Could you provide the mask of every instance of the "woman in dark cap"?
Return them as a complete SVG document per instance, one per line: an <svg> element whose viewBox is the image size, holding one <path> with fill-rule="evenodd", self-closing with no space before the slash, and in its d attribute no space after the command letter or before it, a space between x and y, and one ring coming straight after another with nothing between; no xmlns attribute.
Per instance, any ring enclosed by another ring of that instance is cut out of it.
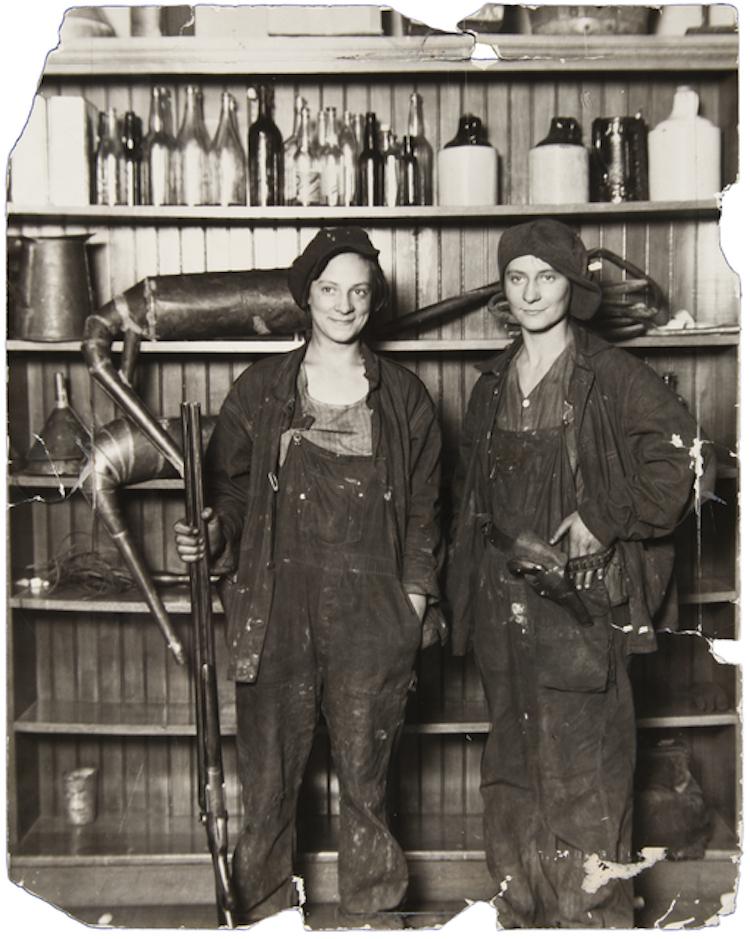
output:
<svg viewBox="0 0 750 939"><path fill-rule="evenodd" d="M489 706L491 726L484 750L481 779L487 863L499 890L494 900L503 927L632 927L632 881L599 865L630 861L635 724L627 667L628 655L655 649L654 622L677 613L666 600L674 561L670 536L692 503L694 475L690 450L699 437L694 419L652 369L583 328L601 301L599 287L588 278L585 248L575 230L555 220L539 219L507 229L499 242L499 270L512 315L521 327L520 338L481 370L466 413L455 490L458 513L449 569L454 651L462 655L472 644Z"/></svg>
<svg viewBox="0 0 750 939"><path fill-rule="evenodd" d="M434 405L420 380L407 369L375 355L361 339L369 317L386 303L386 286L376 250L362 228L321 229L291 266L287 283L295 300L310 316L310 339L299 350L263 359L240 375L224 402L207 453L207 477L210 496L209 549L216 568L231 574L224 596L232 673L236 683L237 739L245 823L233 856L233 878L240 905L239 922L252 922L297 903L292 881L297 798L320 710L326 719L340 788L339 859L340 924L399 925L398 909L407 888L405 857L387 826L385 794L389 761L401 727L416 651L438 637L437 580L440 538L438 511L440 436ZM182 560L192 561L204 548L194 532L178 522L177 543Z"/></svg>

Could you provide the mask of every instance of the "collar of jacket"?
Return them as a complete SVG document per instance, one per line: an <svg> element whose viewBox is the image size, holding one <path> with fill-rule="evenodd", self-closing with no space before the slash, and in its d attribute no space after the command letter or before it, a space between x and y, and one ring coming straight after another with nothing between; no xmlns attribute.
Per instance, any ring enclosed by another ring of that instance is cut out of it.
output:
<svg viewBox="0 0 750 939"><path fill-rule="evenodd" d="M590 359L611 347L609 343L578 323L571 319L569 325L573 333L575 341L575 357L577 365L586 369L591 369ZM508 367L514 356L521 346L523 341L522 336L518 336L509 347L487 362L476 366L482 374L493 373L498 376L502 376Z"/></svg>
<svg viewBox="0 0 750 939"><path fill-rule="evenodd" d="M294 403L296 391L297 376L307 349L307 342L285 357L281 363L277 379L273 387L273 394L280 400ZM380 362L377 357L365 343L360 343L361 352L365 367L365 376L368 381L370 392L379 386L381 374Z"/></svg>

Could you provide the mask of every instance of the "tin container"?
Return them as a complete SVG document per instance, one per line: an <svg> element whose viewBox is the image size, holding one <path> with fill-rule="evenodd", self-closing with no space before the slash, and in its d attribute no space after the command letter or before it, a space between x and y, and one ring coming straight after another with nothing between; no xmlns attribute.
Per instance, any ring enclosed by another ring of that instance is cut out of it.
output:
<svg viewBox="0 0 750 939"><path fill-rule="evenodd" d="M90 766L77 768L64 774L63 778L65 809L68 820L72 825L80 826L92 823L96 819L97 809L97 789L98 771L96 767Z"/></svg>
<svg viewBox="0 0 750 939"><path fill-rule="evenodd" d="M592 201L619 203L626 201L648 200L647 131L646 126L639 114L635 116L609 117L595 119L592 126L592 144L591 193Z"/></svg>
<svg viewBox="0 0 750 939"><path fill-rule="evenodd" d="M86 244L90 234L48 237L22 236L15 241L18 254L16 263L17 279L9 284L9 304L14 337L25 340L49 342L77 340L82 337L85 319L93 311L93 300Z"/></svg>

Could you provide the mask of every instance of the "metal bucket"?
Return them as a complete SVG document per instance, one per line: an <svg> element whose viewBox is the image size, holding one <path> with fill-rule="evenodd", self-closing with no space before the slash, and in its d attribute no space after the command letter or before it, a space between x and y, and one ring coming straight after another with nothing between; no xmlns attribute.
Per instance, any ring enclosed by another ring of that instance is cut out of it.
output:
<svg viewBox="0 0 750 939"><path fill-rule="evenodd" d="M36 341L63 341L81 339L85 320L93 311L92 291L86 244L89 234L47 237L21 236L15 240L19 257L17 261L17 278L9 286L9 305L14 338Z"/></svg>

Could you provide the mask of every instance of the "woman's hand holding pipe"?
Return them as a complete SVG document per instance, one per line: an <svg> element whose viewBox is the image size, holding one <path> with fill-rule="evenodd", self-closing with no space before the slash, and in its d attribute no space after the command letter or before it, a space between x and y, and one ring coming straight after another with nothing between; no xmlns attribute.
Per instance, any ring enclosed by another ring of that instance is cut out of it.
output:
<svg viewBox="0 0 750 939"><path fill-rule="evenodd" d="M568 533L568 552L569 558L574 558L592 555L603 551L605 546L590 532L577 511L575 511L563 519L550 540L550 544L554 545L560 542L565 534ZM592 584L595 576L601 580L604 575L604 567L595 570L577 571L574 577L576 589L588 589Z"/></svg>
<svg viewBox="0 0 750 939"><path fill-rule="evenodd" d="M174 524L175 539L178 555L184 563L189 564L202 559L205 555L206 547L204 540L199 530L188 525L184 518ZM218 518L211 507L205 507L202 516L207 525L209 558L213 557L220 552L224 544L224 538Z"/></svg>

